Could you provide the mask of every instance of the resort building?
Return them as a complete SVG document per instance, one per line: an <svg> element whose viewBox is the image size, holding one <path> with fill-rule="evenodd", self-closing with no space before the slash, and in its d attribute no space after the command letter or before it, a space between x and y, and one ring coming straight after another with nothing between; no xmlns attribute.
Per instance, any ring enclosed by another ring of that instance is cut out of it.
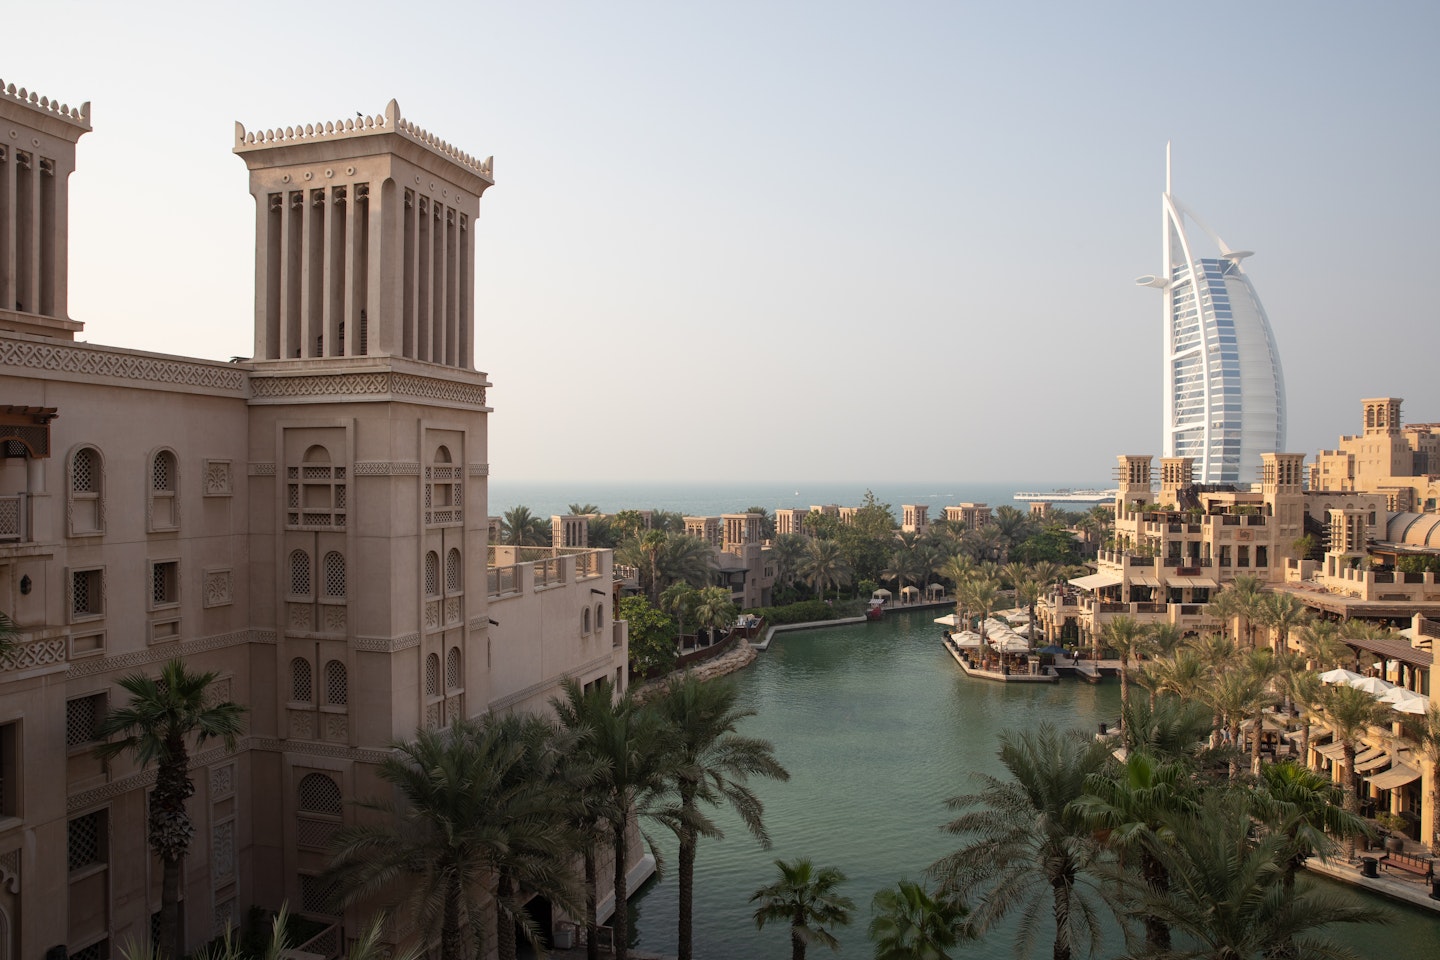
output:
<svg viewBox="0 0 1440 960"><path fill-rule="evenodd" d="M967 502L956 505L944 507L944 519L953 524L972 530L990 523L992 519L991 509L987 504Z"/></svg>
<svg viewBox="0 0 1440 960"><path fill-rule="evenodd" d="M1167 144L1165 191L1162 196L1162 273L1137 279L1137 283L1161 291L1164 353L1162 455L1194 460L1201 484L1252 482L1262 454L1286 449L1285 389L1279 355L1267 316L1242 263L1252 252L1232 250L1172 194L1169 149ZM1202 234L1219 252L1208 256L1196 245ZM1187 219L1198 229L1187 231Z"/></svg>
<svg viewBox="0 0 1440 960"><path fill-rule="evenodd" d="M1336 450L1321 450L1310 468L1310 489L1338 492L1373 491L1386 493L1388 509L1394 512L1436 512L1440 503L1440 424L1401 425L1401 398L1386 397L1362 400L1362 433L1340 437Z"/></svg>
<svg viewBox="0 0 1440 960"><path fill-rule="evenodd" d="M556 548L492 549L487 511L487 375L475 368L473 232L493 168L412 123L393 100L381 113L317 125L250 132L237 125L233 150L246 165L256 208L254 358L228 363L77 342L84 325L67 315L68 188L77 139L91 131L91 112L9 87L0 93L0 592L19 635L0 668L0 957L40 957L59 944L85 960L113 957L126 939L148 942L160 900L160 866L147 850L146 803L156 768L94 758L99 719L129 698L115 681L182 657L190 670L218 673L215 695L246 705L246 733L233 753L211 742L192 759L194 836L184 870L182 941L192 950L243 917L250 906L289 907L326 925L306 954L336 956L348 927L319 882L329 837L354 816L349 801L388 793L375 771L393 741L489 710L544 709L564 678L626 682L627 626L613 617L611 552L588 549L565 525Z"/></svg>
<svg viewBox="0 0 1440 960"><path fill-rule="evenodd" d="M910 532L923 534L929 529L928 510L928 505L915 505L907 504L902 506L902 517L901 528L902 532Z"/></svg>
<svg viewBox="0 0 1440 960"><path fill-rule="evenodd" d="M801 534L804 530L804 518L809 511L792 508L777 508L773 513L776 535Z"/></svg>

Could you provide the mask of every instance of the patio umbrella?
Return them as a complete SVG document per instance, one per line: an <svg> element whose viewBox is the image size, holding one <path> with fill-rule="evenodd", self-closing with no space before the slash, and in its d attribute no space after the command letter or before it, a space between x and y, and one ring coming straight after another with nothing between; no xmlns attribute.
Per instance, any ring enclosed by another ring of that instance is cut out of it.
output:
<svg viewBox="0 0 1440 960"><path fill-rule="evenodd" d="M1422 695L1402 700L1391 705L1394 711L1414 715L1423 715L1427 713L1430 700Z"/></svg>
<svg viewBox="0 0 1440 960"><path fill-rule="evenodd" d="M949 627L953 628L959 625L955 614L948 614L940 617L935 618L933 622Z"/></svg>
<svg viewBox="0 0 1440 960"><path fill-rule="evenodd" d="M1348 681L1348 685L1354 688L1362 690L1373 695L1383 694L1393 689L1395 685L1376 677L1363 677L1356 680Z"/></svg>
<svg viewBox="0 0 1440 960"><path fill-rule="evenodd" d="M1390 704L1400 703L1404 700L1418 697L1424 700L1424 695L1400 686L1396 686L1378 697L1379 702Z"/></svg>
<svg viewBox="0 0 1440 960"><path fill-rule="evenodd" d="M967 630L957 634L952 635L951 640L957 647L968 649L977 649L980 645L980 636L972 631Z"/></svg>
<svg viewBox="0 0 1440 960"><path fill-rule="evenodd" d="M1346 669L1341 668L1337 668L1321 674L1319 679L1324 683L1330 684L1341 683L1348 683L1353 680L1363 679L1362 675Z"/></svg>

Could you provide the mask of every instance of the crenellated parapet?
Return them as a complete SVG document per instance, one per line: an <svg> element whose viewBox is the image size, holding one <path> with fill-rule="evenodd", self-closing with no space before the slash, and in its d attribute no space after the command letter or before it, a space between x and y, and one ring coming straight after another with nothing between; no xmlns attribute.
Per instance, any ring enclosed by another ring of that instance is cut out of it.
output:
<svg viewBox="0 0 1440 960"><path fill-rule="evenodd" d="M77 108L72 108L67 104L40 95L23 87L17 88L14 83L7 84L0 78L0 96L30 108L61 119L77 127L82 131L91 131L90 116L90 103L88 100Z"/></svg>
<svg viewBox="0 0 1440 960"><path fill-rule="evenodd" d="M482 160L462 151L403 117L397 101L392 99L381 114L305 124L300 126L247 131L241 123L236 123L236 154L292 143L342 139L386 133L396 133L463 167L493 184L493 156Z"/></svg>

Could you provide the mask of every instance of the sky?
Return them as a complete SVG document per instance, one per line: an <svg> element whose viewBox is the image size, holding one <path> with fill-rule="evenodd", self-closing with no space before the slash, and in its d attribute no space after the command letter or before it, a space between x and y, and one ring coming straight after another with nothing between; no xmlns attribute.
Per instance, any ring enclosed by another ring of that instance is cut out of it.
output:
<svg viewBox="0 0 1440 960"><path fill-rule="evenodd" d="M476 233L476 368L490 375L489 462L495 479L627 481L1102 481L1120 453L1160 453L1161 297L1133 280L1159 271L1165 142L1173 142L1175 194L1234 248L1256 251L1245 264L1274 328L1288 386L1290 451L1310 454L1357 430L1362 397L1401 395L1407 421L1440 421L1440 301L1431 289L1440 257L1440 5L1432 2L982 3L635 2L211 4L50 2L9 9L0 79L73 104L91 100L93 131L82 138L71 193L70 311L92 342L219 360L253 353L254 207L243 162L231 153L236 120L250 130L378 113L395 97L405 116L468 153L496 158Z"/></svg>

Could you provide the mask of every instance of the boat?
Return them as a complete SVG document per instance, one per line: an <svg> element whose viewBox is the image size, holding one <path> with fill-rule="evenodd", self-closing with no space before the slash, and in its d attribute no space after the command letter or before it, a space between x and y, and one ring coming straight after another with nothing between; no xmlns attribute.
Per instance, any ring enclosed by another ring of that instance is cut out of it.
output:
<svg viewBox="0 0 1440 960"><path fill-rule="evenodd" d="M1118 489L1099 490L1095 489L1071 490L1066 488L1047 492L1027 491L1016 492L1013 496L1014 500L1027 502L1072 503L1100 503L1114 500L1118 494Z"/></svg>
<svg viewBox="0 0 1440 960"><path fill-rule="evenodd" d="M877 621L883 618L884 610L884 600L872 599L869 603L865 615L867 620L872 621Z"/></svg>

